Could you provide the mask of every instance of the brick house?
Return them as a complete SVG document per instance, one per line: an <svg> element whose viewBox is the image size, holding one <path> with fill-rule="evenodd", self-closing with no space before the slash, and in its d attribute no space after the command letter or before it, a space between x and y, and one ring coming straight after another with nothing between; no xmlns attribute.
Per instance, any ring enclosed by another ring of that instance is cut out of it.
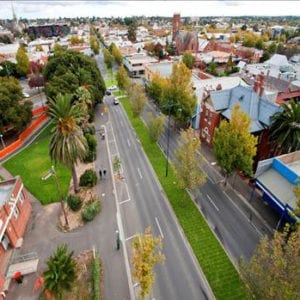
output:
<svg viewBox="0 0 300 300"><path fill-rule="evenodd" d="M255 169L258 161L271 157L272 148L268 138L268 130L271 121L270 117L281 109L279 105L268 100L264 93L263 82L261 77L257 77L254 87L240 85L230 89L223 90L221 86L217 89L212 91L208 91L202 101L202 109L200 117L200 138L202 142L207 144L209 147L213 147L213 138L215 129L219 124L222 119L230 120L231 116L231 110L236 103L240 104L241 109L249 115L251 119L251 123L250 132L254 135L258 137L257 153L254 162L254 169Z"/></svg>
<svg viewBox="0 0 300 300"><path fill-rule="evenodd" d="M9 255L10 249L21 247L25 230L31 214L32 208L28 195L19 176L16 176L15 178L0 182L0 237L1 241L0 248L0 292L3 291L5 280L5 274L7 259Z"/></svg>

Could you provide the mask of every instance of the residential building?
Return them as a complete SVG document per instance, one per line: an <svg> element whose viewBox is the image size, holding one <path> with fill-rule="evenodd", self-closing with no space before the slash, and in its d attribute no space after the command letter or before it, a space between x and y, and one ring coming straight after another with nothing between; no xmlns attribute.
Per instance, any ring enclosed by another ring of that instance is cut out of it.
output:
<svg viewBox="0 0 300 300"><path fill-rule="evenodd" d="M291 217L294 213L295 208L297 207L296 196L294 190L296 186L300 187L300 151L282 155L265 160L259 162L255 175L255 186L263 191L262 199L281 216L278 224L278 228L285 221L294 223L296 219Z"/></svg>
<svg viewBox="0 0 300 300"><path fill-rule="evenodd" d="M0 238L1 242L0 247L0 292L3 291L5 280L5 272L6 270L8 257L11 249L21 247L23 242L23 237L32 209L28 195L19 176L16 176L15 178L0 182Z"/></svg>

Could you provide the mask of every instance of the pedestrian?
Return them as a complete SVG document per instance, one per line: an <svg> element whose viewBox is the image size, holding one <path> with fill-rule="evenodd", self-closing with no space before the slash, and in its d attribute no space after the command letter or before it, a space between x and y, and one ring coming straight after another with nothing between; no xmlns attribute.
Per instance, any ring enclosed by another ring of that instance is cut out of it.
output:
<svg viewBox="0 0 300 300"><path fill-rule="evenodd" d="M101 180L102 178L102 172L103 171L99 170L99 176Z"/></svg>
<svg viewBox="0 0 300 300"><path fill-rule="evenodd" d="M106 170L104 168L103 173L103 178L106 179Z"/></svg>

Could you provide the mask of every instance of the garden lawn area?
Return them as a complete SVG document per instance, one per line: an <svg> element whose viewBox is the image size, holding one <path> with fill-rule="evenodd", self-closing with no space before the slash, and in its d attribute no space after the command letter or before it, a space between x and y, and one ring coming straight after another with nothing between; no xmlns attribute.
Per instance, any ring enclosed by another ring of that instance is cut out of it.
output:
<svg viewBox="0 0 300 300"><path fill-rule="evenodd" d="M26 189L36 197L43 205L59 201L59 199L55 182L53 175L45 181L40 178L48 172L53 164L50 159L49 152L49 147L51 124L44 129L33 143L14 156L2 165L13 175L20 175ZM55 167L60 186L62 191L63 197L67 195L71 177L71 172L63 165L60 164Z"/></svg>
<svg viewBox="0 0 300 300"><path fill-rule="evenodd" d="M169 169L168 177L165 177L165 165L166 159L162 152L156 143L152 143L149 136L147 127L143 121L139 118L134 118L131 111L130 104L127 98L123 98L122 103L142 145L163 188L181 226L206 277L211 287L216 299L246 299L246 292L244 284L238 272L218 240L213 233L202 215L193 201L186 192L174 185L176 179L172 168ZM182 200L185 195L186 201Z"/></svg>

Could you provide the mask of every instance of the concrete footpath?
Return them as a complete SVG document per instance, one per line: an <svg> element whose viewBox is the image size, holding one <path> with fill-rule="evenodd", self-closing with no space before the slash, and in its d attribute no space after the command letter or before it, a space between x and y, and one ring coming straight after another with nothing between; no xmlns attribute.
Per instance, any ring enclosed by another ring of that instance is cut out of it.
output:
<svg viewBox="0 0 300 300"><path fill-rule="evenodd" d="M130 299L128 283L124 262L124 257L122 249L116 251L116 244L115 231L117 230L116 209L112 183L113 177L110 173L109 158L106 141L101 138L100 131L100 127L108 121L108 117L107 113L101 114L103 110L103 103L96 108L96 117L95 122L97 143L97 158L95 162L95 168L98 176L100 168L107 171L106 179L98 180L96 188L102 204L102 211L94 220L75 230L69 233L63 233L57 229L57 223L60 212L60 204L56 203L45 206L41 205L38 200L31 195L31 201L33 208L32 216L26 230L23 243L22 248L13 250L13 255L20 255L32 252L36 252L39 259L38 269L37 273L25 276L22 284L11 283L6 299L16 300L39 299L39 294L33 290L35 280L42 274L46 267L45 261L53 254L58 244L68 243L68 248L74 251L75 256L84 250L91 249L94 245L102 260L104 284L103 289L104 299L120 300L121 299ZM0 165L0 175L6 179L12 176Z"/></svg>

